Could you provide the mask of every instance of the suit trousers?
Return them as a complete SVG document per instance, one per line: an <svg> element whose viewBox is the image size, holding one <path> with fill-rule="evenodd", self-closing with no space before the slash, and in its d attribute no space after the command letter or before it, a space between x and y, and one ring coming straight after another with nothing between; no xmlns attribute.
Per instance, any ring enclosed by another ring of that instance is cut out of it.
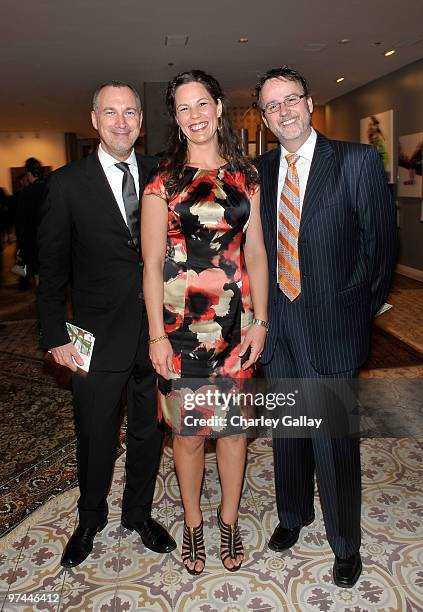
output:
<svg viewBox="0 0 423 612"><path fill-rule="evenodd" d="M131 523L150 516L155 484L160 458L163 433L157 419L156 375L149 359L147 324L142 324L137 353L130 368L122 372L92 371L85 376L78 374L73 375L74 410L77 436L77 468L80 493L78 504L80 524L85 527L95 527L105 521L108 512L107 499L115 460L121 416L121 398L126 386L127 407L126 460L126 478L122 504L122 517L126 522Z"/></svg>
<svg viewBox="0 0 423 612"><path fill-rule="evenodd" d="M361 539L360 521L361 509L361 476L359 439L355 437L274 437L273 443L276 496L279 520L283 527L291 528L307 524L314 516L314 473L316 477L328 541L335 555L345 559L359 550ZM321 375L314 368L308 356L305 310L301 294L294 302L290 302L282 292L278 291L277 303L278 321L278 340L272 360L263 368L266 378L274 380L283 378L298 379L353 379L357 371L348 371L333 375ZM329 411L335 409L337 405L328 407Z"/></svg>

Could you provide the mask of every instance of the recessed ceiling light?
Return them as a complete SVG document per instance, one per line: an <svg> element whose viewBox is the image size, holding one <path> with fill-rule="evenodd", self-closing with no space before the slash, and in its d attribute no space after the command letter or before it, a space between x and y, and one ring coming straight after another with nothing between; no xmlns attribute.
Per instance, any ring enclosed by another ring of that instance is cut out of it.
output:
<svg viewBox="0 0 423 612"><path fill-rule="evenodd" d="M248 38L246 37L240 37L238 40L239 43L248 43Z"/></svg>
<svg viewBox="0 0 423 612"><path fill-rule="evenodd" d="M384 56L387 57L392 55L396 53L395 49L392 49L384 53Z"/></svg>
<svg viewBox="0 0 423 612"><path fill-rule="evenodd" d="M342 76L336 79L336 83L340 83L345 80L345 77Z"/></svg>
<svg viewBox="0 0 423 612"><path fill-rule="evenodd" d="M343 38L338 41L338 44L346 44L350 42L350 39L348 38Z"/></svg>

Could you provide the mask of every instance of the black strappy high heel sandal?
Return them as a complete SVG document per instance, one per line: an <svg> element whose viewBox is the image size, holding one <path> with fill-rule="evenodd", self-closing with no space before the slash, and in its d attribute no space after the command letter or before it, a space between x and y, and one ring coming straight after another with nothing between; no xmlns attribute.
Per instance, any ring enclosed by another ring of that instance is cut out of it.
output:
<svg viewBox="0 0 423 612"><path fill-rule="evenodd" d="M189 527L184 522L182 553L182 561L187 571L192 575L199 575L204 571L206 557L203 533L203 519L198 527ZM196 570L194 564L194 569L190 569L187 564L187 560L195 563L200 560L203 564L202 570Z"/></svg>
<svg viewBox="0 0 423 612"><path fill-rule="evenodd" d="M244 550L237 521L233 524L226 524L221 517L221 506L219 506L217 510L218 523L219 525L221 536L221 560L225 569L231 572L238 571L241 567L244 556ZM230 558L230 559L234 560L242 554L242 559L238 566L228 567L225 565L225 561Z"/></svg>

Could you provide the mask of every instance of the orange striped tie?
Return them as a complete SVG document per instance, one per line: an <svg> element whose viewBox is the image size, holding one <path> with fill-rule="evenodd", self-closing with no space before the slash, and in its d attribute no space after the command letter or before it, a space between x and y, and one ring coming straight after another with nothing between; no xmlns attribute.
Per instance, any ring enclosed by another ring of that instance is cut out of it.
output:
<svg viewBox="0 0 423 612"><path fill-rule="evenodd" d="M297 170L295 165L301 156L294 154L287 154L286 158L288 165L287 172L283 188L281 193L278 212L278 250L277 255L278 259L277 272L279 286L282 292L292 301L296 299L301 292L301 287L299 263L298 248L298 240L300 221L300 200L299 179Z"/></svg>

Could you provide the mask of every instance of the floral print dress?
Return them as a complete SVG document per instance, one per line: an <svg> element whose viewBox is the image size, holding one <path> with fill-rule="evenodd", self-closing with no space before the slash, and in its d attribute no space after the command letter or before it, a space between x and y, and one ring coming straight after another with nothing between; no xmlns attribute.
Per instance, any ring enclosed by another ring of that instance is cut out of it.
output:
<svg viewBox="0 0 423 612"><path fill-rule="evenodd" d="M202 169L186 166L181 187L174 196L168 197L165 187L165 175L159 170L150 178L143 195L154 194L166 201L168 210L167 245L164 268L164 326L174 352L171 385L159 380L161 411L166 422L179 433L208 435L214 427L208 426L191 427L184 431L183 423L186 412L181 401L181 389L205 389L220 382L227 390L229 381L252 378L253 369L242 370L239 352L245 334L253 321L253 310L243 252L245 233L250 217L250 201L259 185L247 190L244 174L230 170L229 164L214 170ZM195 406L195 414L200 413L204 416L212 416L216 410L209 406ZM175 384L178 379L184 382Z"/></svg>

